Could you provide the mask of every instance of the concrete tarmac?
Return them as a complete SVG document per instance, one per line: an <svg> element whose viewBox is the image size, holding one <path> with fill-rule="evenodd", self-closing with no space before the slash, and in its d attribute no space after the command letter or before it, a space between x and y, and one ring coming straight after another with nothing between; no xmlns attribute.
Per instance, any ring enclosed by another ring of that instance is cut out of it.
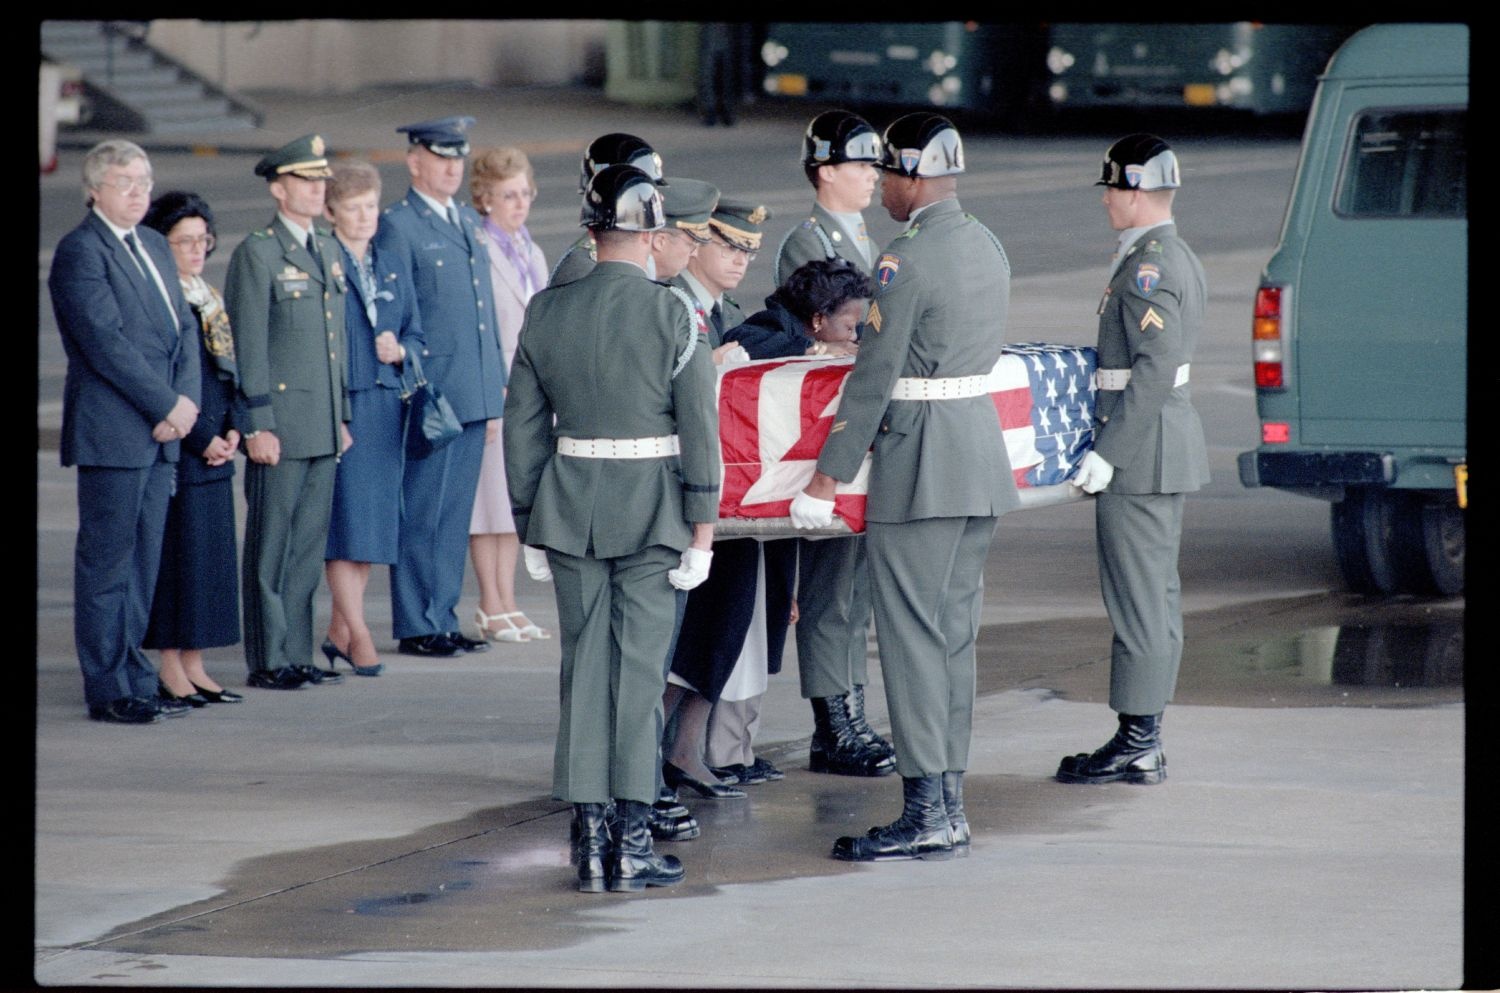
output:
<svg viewBox="0 0 1500 993"><path fill-rule="evenodd" d="M1094 575L1046 565L987 591L967 800L974 850L965 860L851 865L827 857L833 841L899 814L899 778L849 779L807 771L811 713L797 691L795 648L767 693L757 750L787 773L737 801L685 799L703 825L700 839L657 846L685 862L685 884L632 896L575 893L567 853L567 806L549 798L559 641L494 646L488 653L427 662L394 653L384 570L375 570L366 604L387 668L382 677L285 693L244 689L240 649L209 650L208 670L249 699L139 729L87 721L72 644L73 471L38 451L36 789L33 981L60 986L285 986L1436 989L1464 985L1464 783L1463 600L1366 603L1328 594L1317 575L1275 599L1185 577L1189 656L1164 728L1170 778L1159 787L1061 785L1051 778L1060 756L1102 744L1115 724L1106 702L1108 633ZM463 111L503 125L505 140L585 143L601 110L564 91L436 91L311 100L267 97L268 129L248 136L205 136L204 151L274 146L333 120L372 150L394 147L391 123ZM1001 522L992 567L1021 543L1047 540L1073 563L1092 557L1092 507L1083 502L1012 515ZM1291 533L1327 527L1295 498L1269 493L1242 513L1284 517ZM631 109L632 128L663 136L700 127L682 112ZM539 625L557 631L552 591L520 575L521 606ZM888 732L877 656L871 655L871 722ZM1057 282L1039 278L1012 291L1043 312ZM786 120L747 113L741 133L785 133ZM1341 638L1362 626L1370 635L1356 658ZM1199 533L1188 542L1232 541L1233 535ZM56 420L43 396L42 435Z"/></svg>

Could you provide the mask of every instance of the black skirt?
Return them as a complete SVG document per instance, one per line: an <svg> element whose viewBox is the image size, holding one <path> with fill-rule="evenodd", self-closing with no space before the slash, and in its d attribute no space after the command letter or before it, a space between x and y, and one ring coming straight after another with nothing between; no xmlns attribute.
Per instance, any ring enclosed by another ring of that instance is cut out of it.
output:
<svg viewBox="0 0 1500 993"><path fill-rule="evenodd" d="M143 648L201 649L233 645L241 640L237 559L232 478L193 485L180 485L169 503L161 562Z"/></svg>

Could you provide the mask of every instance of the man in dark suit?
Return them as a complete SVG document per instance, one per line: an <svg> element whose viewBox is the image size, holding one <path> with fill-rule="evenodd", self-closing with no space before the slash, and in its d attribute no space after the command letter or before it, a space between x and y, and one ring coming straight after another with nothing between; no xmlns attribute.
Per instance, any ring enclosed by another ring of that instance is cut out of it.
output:
<svg viewBox="0 0 1500 993"><path fill-rule="evenodd" d="M200 383L193 315L178 284L174 259L162 234L138 225L148 209L153 181L150 161L139 145L112 139L90 149L83 166L85 196L93 211L56 248L48 284L67 359L61 444L61 464L78 467L79 528L75 550L75 638L91 720L139 725L189 711L187 701L159 701L157 674L141 650L160 560L166 513L181 442L197 418Z"/></svg>
<svg viewBox="0 0 1500 993"><path fill-rule="evenodd" d="M265 156L255 166L279 209L269 225L251 232L231 256L224 294L235 336L240 381L249 420L243 441L249 458L245 481L247 508L243 568L244 635L250 687L298 690L305 685L341 682L341 675L313 664L314 597L321 578L338 455L353 442L346 427L351 415L344 382L345 300L347 285L336 241L313 224L323 210L328 167L322 136L309 134Z"/></svg>
<svg viewBox="0 0 1500 993"><path fill-rule="evenodd" d="M375 239L376 250L402 271L412 271L421 324L427 338L420 359L426 378L443 392L465 430L456 440L423 460L407 460L403 475L403 512L397 563L391 570L393 627L402 654L431 657L489 650L488 641L469 639L461 633L456 611L468 557L469 529L486 439L499 437L506 385L487 250L478 235L479 218L474 209L453 199L462 184L471 117L451 117L397 128L410 137L406 160L413 185L404 196L386 209Z"/></svg>

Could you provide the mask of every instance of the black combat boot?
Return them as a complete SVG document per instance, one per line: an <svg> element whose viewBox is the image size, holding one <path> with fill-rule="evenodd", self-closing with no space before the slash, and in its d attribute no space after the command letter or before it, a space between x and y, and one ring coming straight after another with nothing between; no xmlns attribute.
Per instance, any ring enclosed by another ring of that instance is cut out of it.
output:
<svg viewBox="0 0 1500 993"><path fill-rule="evenodd" d="M601 893L606 891L606 868L609 857L610 835L608 825L607 805L603 803L574 803L573 827L574 843L574 861L577 866L578 888L581 892Z"/></svg>
<svg viewBox="0 0 1500 993"><path fill-rule="evenodd" d="M903 777L903 813L894 823L872 828L862 837L839 837L832 851L833 858L849 861L878 861L908 859L946 860L955 857L954 837L944 800L942 776L934 775L922 777Z"/></svg>
<svg viewBox="0 0 1500 993"><path fill-rule="evenodd" d="M942 776L942 789L944 805L953 835L955 855L959 857L967 856L970 851L970 830L963 808L963 771L945 771Z"/></svg>
<svg viewBox="0 0 1500 993"><path fill-rule="evenodd" d="M668 804L659 801L650 807L649 826L652 837L657 840L666 841L686 841L697 837L702 833L699 824L690 812L674 803ZM671 807L678 807L683 813L674 813Z"/></svg>
<svg viewBox="0 0 1500 993"><path fill-rule="evenodd" d="M865 713L864 684L854 684L850 693L846 698L846 702L852 728L860 741L868 747L883 755L894 757L895 751L894 746L877 732L868 724Z"/></svg>
<svg viewBox="0 0 1500 993"><path fill-rule="evenodd" d="M675 885L683 880L685 873L680 861L675 856L655 854L652 847L652 836L649 825L651 805L643 802L616 798L617 819L611 827L611 847L607 863L609 890L613 892L632 892L644 890L649 886L664 886Z"/></svg>
<svg viewBox="0 0 1500 993"><path fill-rule="evenodd" d="M895 771L894 756L882 754L860 742L850 722L846 696L814 698L810 699L815 719L815 731L810 744L809 767L811 771L853 776L883 776Z"/></svg>
<svg viewBox="0 0 1500 993"><path fill-rule="evenodd" d="M1062 759L1056 774L1056 780L1066 783L1104 783L1118 781L1137 784L1159 784L1166 778L1165 760L1160 741L1161 714L1139 715L1119 714L1119 729L1111 740L1091 754L1079 753Z"/></svg>

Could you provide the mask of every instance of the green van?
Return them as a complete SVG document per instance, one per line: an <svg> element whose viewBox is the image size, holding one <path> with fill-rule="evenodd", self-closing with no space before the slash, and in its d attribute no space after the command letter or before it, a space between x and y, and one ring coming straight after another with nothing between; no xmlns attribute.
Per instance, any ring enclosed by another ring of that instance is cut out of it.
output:
<svg viewBox="0 0 1500 993"><path fill-rule="evenodd" d="M1253 310L1253 360L1261 438L1259 447L1238 457L1242 484L1275 487L1331 501L1332 537L1342 573L1351 588L1359 592L1455 594L1464 590L1466 480L1467 190L1468 27L1450 24L1386 24L1359 30L1335 52L1317 86L1278 247L1264 270Z"/></svg>

